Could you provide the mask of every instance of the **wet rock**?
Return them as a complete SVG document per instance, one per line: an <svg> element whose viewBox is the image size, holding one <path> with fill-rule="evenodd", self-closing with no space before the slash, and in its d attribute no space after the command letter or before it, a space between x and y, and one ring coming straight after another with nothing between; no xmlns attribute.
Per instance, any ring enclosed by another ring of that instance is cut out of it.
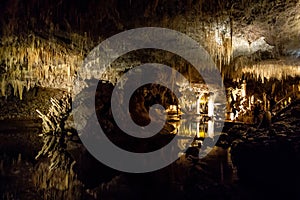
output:
<svg viewBox="0 0 300 200"><path fill-rule="evenodd" d="M219 137L217 142L216 144L217 146L225 148L225 149L229 147L230 145L229 137L227 133L222 133Z"/></svg>
<svg viewBox="0 0 300 200"><path fill-rule="evenodd" d="M256 187L263 187L270 192L272 190L277 190L281 194L291 191L300 186L297 180L300 178L300 174L298 169L300 161L299 151L300 143L300 134L297 127L293 126L298 121L300 116L292 116L291 114L299 104L297 104L285 111L277 118L275 123L270 126L270 128L264 128L260 129L250 128L246 131L246 137L240 136L240 138L233 141L231 146L232 160L238 171L238 175L241 181L245 183L258 185ZM234 135L238 137L238 134L232 134Z"/></svg>

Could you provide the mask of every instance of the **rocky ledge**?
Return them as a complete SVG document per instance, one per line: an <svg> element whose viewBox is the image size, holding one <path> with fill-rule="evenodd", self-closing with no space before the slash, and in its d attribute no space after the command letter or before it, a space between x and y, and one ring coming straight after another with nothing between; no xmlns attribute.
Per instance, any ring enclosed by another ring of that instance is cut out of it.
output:
<svg viewBox="0 0 300 200"><path fill-rule="evenodd" d="M300 123L300 101L298 100L273 117L272 123L269 128L259 128L236 126L230 129L228 134L229 140L232 140L231 151L233 164L237 167L238 175L241 182L249 184L259 190L264 190L266 194L270 194L266 191L272 191L275 197L291 197L299 199L300 195L299 191L300 183L300 174L299 170L300 166L300 133L299 129Z"/></svg>

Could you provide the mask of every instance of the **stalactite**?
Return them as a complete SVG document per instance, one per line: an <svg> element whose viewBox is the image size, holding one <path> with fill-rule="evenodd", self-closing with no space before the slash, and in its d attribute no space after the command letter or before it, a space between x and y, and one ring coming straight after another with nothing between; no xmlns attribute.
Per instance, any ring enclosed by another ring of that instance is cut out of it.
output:
<svg viewBox="0 0 300 200"><path fill-rule="evenodd" d="M9 82L13 87L13 94L22 98L22 90L20 84L21 82L24 88L28 91L33 85L39 85L55 87L70 87L76 69L81 63L84 53L82 49L76 52L76 49L74 52L70 51L55 41L47 41L32 34L27 36L18 38L11 36L3 36L1 39L2 46L0 46L0 61L4 63L5 73L0 75L1 83L1 94L5 94L5 90ZM86 46L90 46L90 43L86 37L79 37L76 35L74 43L82 43L82 41L86 40ZM52 66L60 66L56 69L51 70ZM48 81L51 76L52 82ZM63 83L64 81L68 83Z"/></svg>
<svg viewBox="0 0 300 200"><path fill-rule="evenodd" d="M2 96L6 96L6 81L4 77L1 82L1 94Z"/></svg>
<svg viewBox="0 0 300 200"><path fill-rule="evenodd" d="M11 83L13 90L14 97L15 96L17 96L17 91L18 93L17 89L16 80L12 80Z"/></svg>
<svg viewBox="0 0 300 200"><path fill-rule="evenodd" d="M23 89L24 89L22 81L18 80L17 80L16 84L17 84L18 95L19 95L20 100L24 99L23 98Z"/></svg>

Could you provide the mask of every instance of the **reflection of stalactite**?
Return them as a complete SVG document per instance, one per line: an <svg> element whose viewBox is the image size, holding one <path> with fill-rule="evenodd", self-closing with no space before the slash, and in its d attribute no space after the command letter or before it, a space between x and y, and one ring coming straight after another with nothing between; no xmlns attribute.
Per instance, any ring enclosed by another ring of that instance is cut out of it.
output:
<svg viewBox="0 0 300 200"><path fill-rule="evenodd" d="M52 105L49 109L49 111L46 115L42 113L38 110L36 110L43 121L43 128L41 136L43 137L44 143L42 148L36 158L37 160L41 156L49 155L51 163L49 167L50 170L59 167L68 169L71 164L71 158L66 157L65 152L66 154L66 143L67 131L64 126L67 119L71 112L71 99L70 95L65 95L61 100L53 99L53 97L50 101Z"/></svg>
<svg viewBox="0 0 300 200"><path fill-rule="evenodd" d="M49 188L52 189L54 188L64 192L63 193L64 197L60 198L67 199L72 199L74 194L75 188L79 189L77 188L83 184L77 179L77 176L73 170L74 165L76 163L70 154L67 150L67 145L70 139L69 137L71 132L75 135L74 131L66 129L65 124L71 112L71 98L69 94L65 94L60 100L56 99L50 99L51 105L47 114L42 113L38 110L36 110L42 120L43 129L40 135L43 139L43 146L36 157L36 159L43 157L48 157L48 160L43 160L39 162L33 176L33 181L36 187L47 191Z"/></svg>

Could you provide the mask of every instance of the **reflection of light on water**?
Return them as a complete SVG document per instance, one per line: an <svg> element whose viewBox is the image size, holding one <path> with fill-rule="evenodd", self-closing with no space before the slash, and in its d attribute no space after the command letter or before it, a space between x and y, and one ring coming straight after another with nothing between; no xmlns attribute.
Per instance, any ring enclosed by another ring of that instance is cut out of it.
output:
<svg viewBox="0 0 300 200"><path fill-rule="evenodd" d="M179 135L184 136L193 137L197 136L200 128L200 122L192 122L188 123L184 123L179 127L178 132Z"/></svg>
<svg viewBox="0 0 300 200"><path fill-rule="evenodd" d="M187 149L188 146L191 141L190 139L179 139L178 141L178 145L179 149L183 151L183 150Z"/></svg>
<svg viewBox="0 0 300 200"><path fill-rule="evenodd" d="M200 135L200 122L197 122L196 125L196 135L199 139Z"/></svg>
<svg viewBox="0 0 300 200"><path fill-rule="evenodd" d="M176 130L172 131L172 133L176 133L180 135L180 136L202 138L209 137L213 138L214 134L215 136L214 129L215 123L213 120L209 120L206 122L202 119L198 119L196 120L188 120L191 122L187 123L182 123L179 127L179 123L177 123ZM174 123L173 121L172 125Z"/></svg>
<svg viewBox="0 0 300 200"><path fill-rule="evenodd" d="M216 127L220 126L219 125L218 121L210 120L212 119L204 115L200 115L194 114L196 115L188 115L187 118L182 119L177 115L171 115L174 117L169 117L167 118L172 120L168 121L169 126L173 127L171 131L168 132L171 134L178 134L179 137L177 142L178 144L178 148L184 151L187 147L192 146L201 146L205 140L205 138L210 138L214 140L216 135L222 134L218 132L216 132ZM191 145L191 140L193 141ZM179 120L175 120L173 119L178 119Z"/></svg>
<svg viewBox="0 0 300 200"><path fill-rule="evenodd" d="M213 138L214 134L214 122L211 120L208 121L208 126L207 133L208 137L209 137Z"/></svg>

